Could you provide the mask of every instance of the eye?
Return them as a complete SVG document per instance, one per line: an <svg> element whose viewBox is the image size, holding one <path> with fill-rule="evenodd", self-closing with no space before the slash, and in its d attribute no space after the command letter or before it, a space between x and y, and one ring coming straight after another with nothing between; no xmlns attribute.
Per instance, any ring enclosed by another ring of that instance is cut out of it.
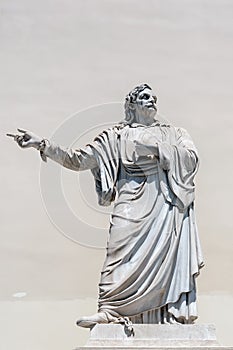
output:
<svg viewBox="0 0 233 350"><path fill-rule="evenodd" d="M145 93L141 95L140 98L141 99L143 99L148 100L150 97L150 95Z"/></svg>

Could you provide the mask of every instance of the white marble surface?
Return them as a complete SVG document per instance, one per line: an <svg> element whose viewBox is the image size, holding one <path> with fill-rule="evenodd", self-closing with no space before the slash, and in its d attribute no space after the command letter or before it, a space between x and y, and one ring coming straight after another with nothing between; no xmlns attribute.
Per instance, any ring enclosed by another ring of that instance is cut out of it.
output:
<svg viewBox="0 0 233 350"><path fill-rule="evenodd" d="M87 349L94 350L103 349L108 350L113 349L118 350L122 349L161 350L183 350L187 349L200 350L232 350L233 347L224 347L217 343L215 326L213 324L193 325L149 325L142 324L134 325L135 335L130 337L125 334L124 327L119 325L109 324L107 325L98 325L93 328L90 333L90 337L86 345L81 348L79 347L74 350L83 350Z"/></svg>
<svg viewBox="0 0 233 350"><path fill-rule="evenodd" d="M137 324L133 325L134 332L134 336L128 336L125 331L124 326L111 324L105 325L98 324L90 331L90 337L87 343L87 346L131 346L167 346L215 346L219 345L217 341L215 326L210 324L202 325L163 325L141 324Z"/></svg>

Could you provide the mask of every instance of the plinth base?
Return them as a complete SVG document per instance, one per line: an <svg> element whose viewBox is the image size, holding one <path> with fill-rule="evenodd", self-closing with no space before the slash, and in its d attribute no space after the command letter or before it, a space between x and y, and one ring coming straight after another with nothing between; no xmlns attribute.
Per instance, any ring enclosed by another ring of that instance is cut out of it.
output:
<svg viewBox="0 0 233 350"><path fill-rule="evenodd" d="M98 324L91 330L89 339L86 345L87 346L76 348L76 350L98 350L102 349L107 350L121 350L125 349L132 350L136 349L145 350L183 350L188 349L201 350L205 349L220 350L233 350L233 347L223 347L218 344L216 337L215 325L176 325L137 324L133 325L134 335L128 333L124 326L119 324Z"/></svg>

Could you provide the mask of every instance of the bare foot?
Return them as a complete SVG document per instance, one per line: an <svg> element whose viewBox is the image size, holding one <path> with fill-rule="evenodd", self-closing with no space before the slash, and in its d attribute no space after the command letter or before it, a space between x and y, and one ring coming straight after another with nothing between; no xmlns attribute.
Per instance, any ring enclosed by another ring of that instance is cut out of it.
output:
<svg viewBox="0 0 233 350"><path fill-rule="evenodd" d="M88 328L92 328L94 325L99 324L105 324L117 321L117 318L110 315L104 312L100 312L90 316L85 316L77 320L76 325L81 327Z"/></svg>

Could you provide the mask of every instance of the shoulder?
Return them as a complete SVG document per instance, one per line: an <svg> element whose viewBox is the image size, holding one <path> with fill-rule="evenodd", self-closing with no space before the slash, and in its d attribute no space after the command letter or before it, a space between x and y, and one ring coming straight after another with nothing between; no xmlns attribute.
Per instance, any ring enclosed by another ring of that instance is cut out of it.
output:
<svg viewBox="0 0 233 350"><path fill-rule="evenodd" d="M94 138L94 142L95 142L103 144L112 143L116 143L114 142L118 139L119 131L119 130L117 126L111 126L113 127L109 127L103 130Z"/></svg>
<svg viewBox="0 0 233 350"><path fill-rule="evenodd" d="M185 137L190 138L190 136L188 132L185 128L181 127L174 127L175 131L176 134L178 138L181 137Z"/></svg>
<svg viewBox="0 0 233 350"><path fill-rule="evenodd" d="M178 134L179 133L183 134L187 133L187 130L185 128L181 127L174 127L174 128Z"/></svg>

